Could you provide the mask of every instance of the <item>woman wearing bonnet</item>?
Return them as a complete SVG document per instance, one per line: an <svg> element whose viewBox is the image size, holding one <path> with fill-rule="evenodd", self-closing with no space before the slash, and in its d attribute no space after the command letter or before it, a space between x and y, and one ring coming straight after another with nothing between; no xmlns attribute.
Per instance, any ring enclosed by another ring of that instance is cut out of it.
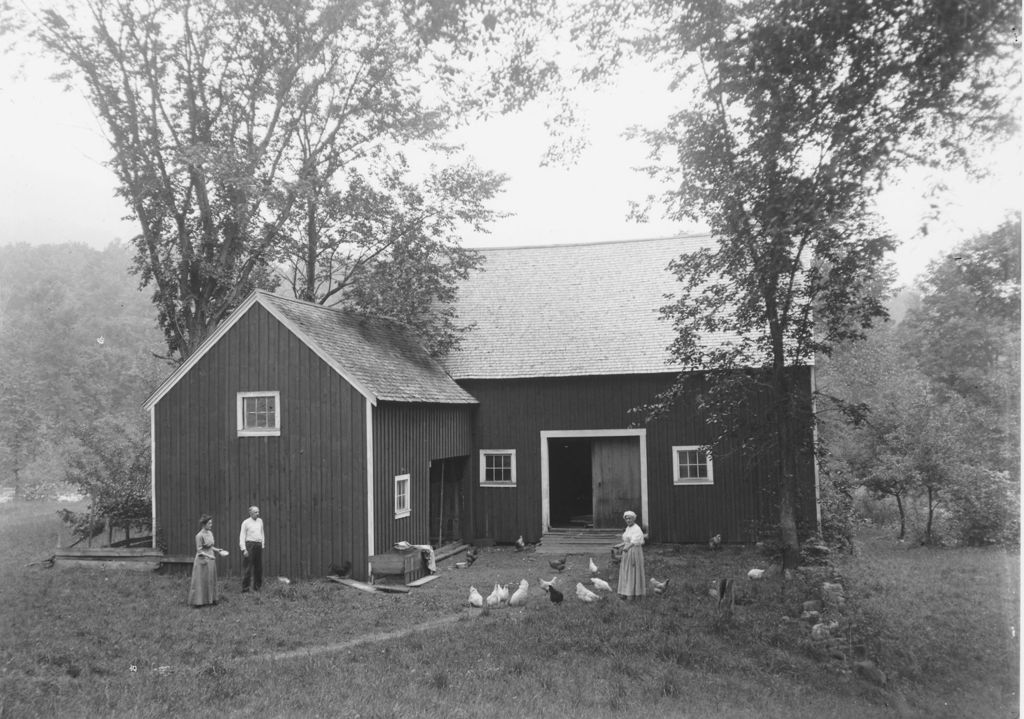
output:
<svg viewBox="0 0 1024 719"><path fill-rule="evenodd" d="M646 595L646 582L643 551L642 546L645 540L643 531L636 521L636 513L632 511L626 511L623 516L626 526L622 536L622 542L619 546L622 551L617 592L622 599L636 599Z"/></svg>

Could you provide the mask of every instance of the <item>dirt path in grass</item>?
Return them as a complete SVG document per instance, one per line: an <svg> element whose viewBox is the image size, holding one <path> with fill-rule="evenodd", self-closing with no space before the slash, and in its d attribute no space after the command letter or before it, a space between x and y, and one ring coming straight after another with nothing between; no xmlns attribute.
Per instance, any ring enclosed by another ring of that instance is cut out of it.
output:
<svg viewBox="0 0 1024 719"><path fill-rule="evenodd" d="M443 627L462 621L470 616L466 611L459 614L432 620L391 632L380 632L361 636L343 642L309 647L281 652L258 655L257 657L242 657L237 660L251 662L253 658L275 661L315 656L343 651L362 645L402 638L412 634Z"/></svg>

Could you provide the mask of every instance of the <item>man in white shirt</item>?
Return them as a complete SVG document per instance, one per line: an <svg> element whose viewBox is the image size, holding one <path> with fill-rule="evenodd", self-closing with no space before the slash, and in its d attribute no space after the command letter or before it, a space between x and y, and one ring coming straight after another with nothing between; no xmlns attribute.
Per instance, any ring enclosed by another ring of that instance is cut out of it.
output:
<svg viewBox="0 0 1024 719"><path fill-rule="evenodd" d="M242 522L241 527L239 542L243 557L244 574L242 584L242 592L248 592L251 584L254 591L259 591L262 584L262 553L265 546L265 539L263 523L259 515L261 510L256 506L250 506L249 511L249 517Z"/></svg>

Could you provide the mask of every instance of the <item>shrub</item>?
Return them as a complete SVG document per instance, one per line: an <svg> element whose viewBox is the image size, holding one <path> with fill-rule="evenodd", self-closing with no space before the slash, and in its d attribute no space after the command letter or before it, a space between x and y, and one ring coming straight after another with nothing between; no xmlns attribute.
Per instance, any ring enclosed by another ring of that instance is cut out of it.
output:
<svg viewBox="0 0 1024 719"><path fill-rule="evenodd" d="M950 491L950 504L951 526L958 540L970 546L993 544L1015 545L1019 543L1020 533L1020 513L1019 482L1014 480L1009 473L979 467L966 469L960 476Z"/></svg>

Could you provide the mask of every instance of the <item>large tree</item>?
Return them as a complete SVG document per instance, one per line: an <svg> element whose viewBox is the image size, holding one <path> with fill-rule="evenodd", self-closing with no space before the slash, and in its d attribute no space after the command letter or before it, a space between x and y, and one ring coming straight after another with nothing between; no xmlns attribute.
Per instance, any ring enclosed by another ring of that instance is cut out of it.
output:
<svg viewBox="0 0 1024 719"><path fill-rule="evenodd" d="M278 262L293 266L300 296L323 299L337 273L350 269L337 259L339 245L366 246L368 240L345 225L383 223L388 204L368 202L360 187L387 194L396 156L392 148L429 141L465 114L492 101L499 107L513 106L544 84L545 67L524 65L517 34L509 32L491 55L497 65L521 69L527 90L501 92L504 76L485 76L486 84L473 88L463 77L467 57L493 34L499 18L475 0L423 3L410 0L262 0L88 0L42 11L34 20L35 34L47 51L67 68L66 79L81 84L108 135L121 194L138 224L136 269L144 285L151 285L171 356L185 358L251 289L276 285ZM461 185L466 199L453 210L450 192L428 208L455 222L498 191L494 175L477 172ZM503 21L530 14L541 3L504 3ZM432 238L430 227L422 224L392 231L391 238ZM300 227L312 227L314 233L297 236ZM335 213L325 224L323 211Z"/></svg>
<svg viewBox="0 0 1024 719"><path fill-rule="evenodd" d="M672 75L672 88L685 92L686 108L672 115L666 127L638 132L652 146L652 174L672 183L661 199L668 217L704 220L711 228L716 247L681 256L672 266L681 281L679 296L663 310L679 331L671 353L685 369L707 367L712 390L702 394L709 415L722 420L744 410L743 394L760 385L769 393L771 409L749 440L769 449L778 485L778 523L787 569L798 560L796 454L811 417L800 410L799 391L788 368L807 364L839 341L855 337L885 312L874 285L894 240L872 217L873 197L897 168L923 160L941 164L965 159L971 141L991 137L1009 126L1007 65L1016 58L1020 6L1007 0L975 2L753 0L697 2L678 0L597 0L587 3L576 27L596 60L585 76L598 78L632 55L644 58ZM710 346L703 339L719 330L736 334L736 340ZM670 404L691 378L684 373L660 403Z"/></svg>

